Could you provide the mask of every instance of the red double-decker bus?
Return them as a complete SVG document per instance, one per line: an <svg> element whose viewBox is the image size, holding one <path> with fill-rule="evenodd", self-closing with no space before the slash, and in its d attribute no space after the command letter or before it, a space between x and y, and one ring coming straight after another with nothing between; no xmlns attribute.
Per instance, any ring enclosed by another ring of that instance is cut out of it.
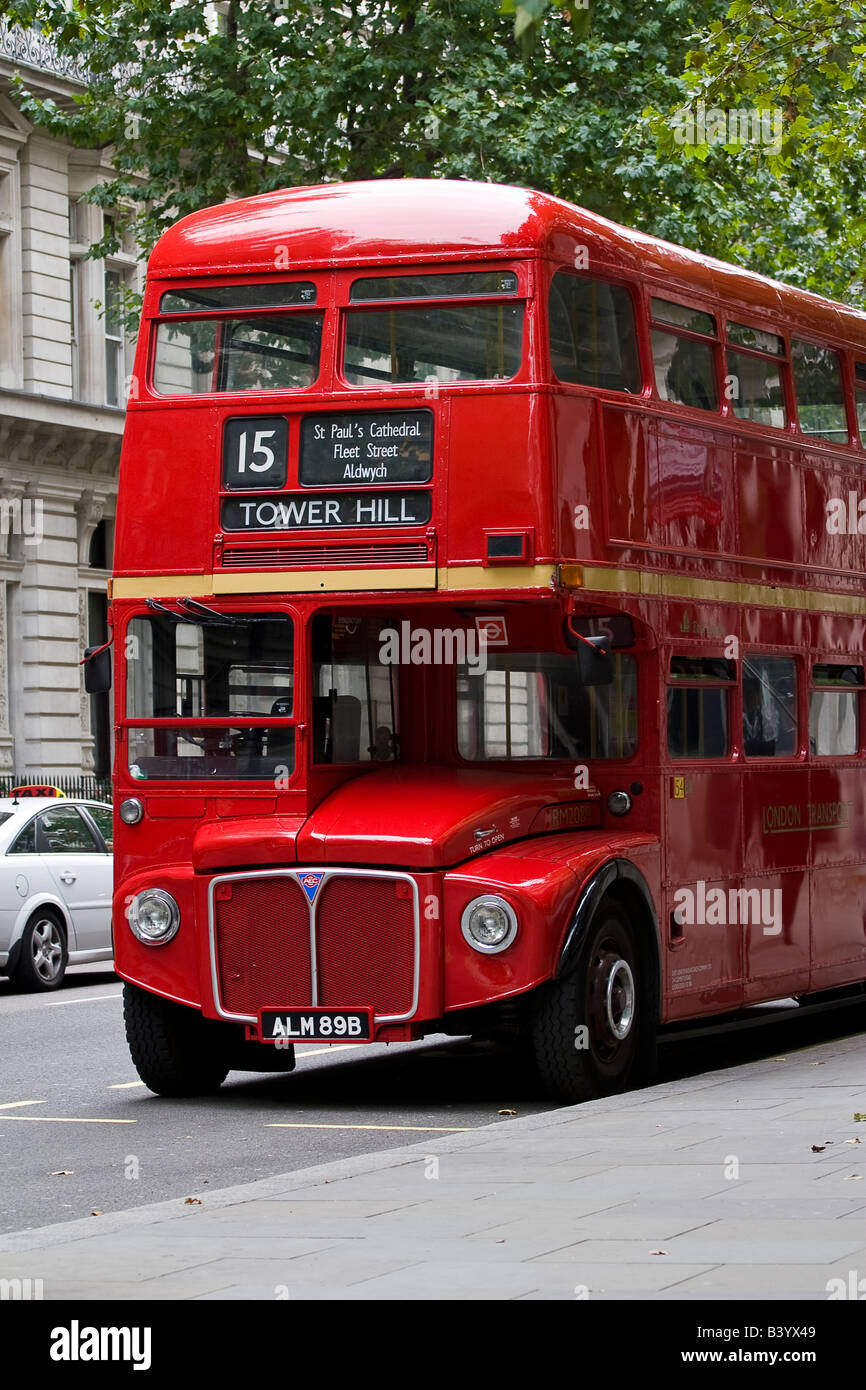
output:
<svg viewBox="0 0 866 1390"><path fill-rule="evenodd" d="M408 180L284 190L187 216L159 241L150 262L122 462L112 602L116 679L116 950L133 1061L151 1090L180 1096L218 1088L230 1069L290 1069L298 1042L401 1041L441 1032L530 1038L546 1088L566 1101L620 1090L651 1069L658 1028L776 998L863 987L866 977L864 791L866 444L866 315L626 229L535 191L469 183Z"/></svg>

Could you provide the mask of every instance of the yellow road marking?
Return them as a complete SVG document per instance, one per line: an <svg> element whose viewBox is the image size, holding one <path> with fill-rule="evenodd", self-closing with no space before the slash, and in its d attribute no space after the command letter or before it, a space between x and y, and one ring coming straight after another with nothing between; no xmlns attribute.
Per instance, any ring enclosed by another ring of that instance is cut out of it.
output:
<svg viewBox="0 0 866 1390"><path fill-rule="evenodd" d="M42 1100L19 1100L0 1103L0 1110L5 1110L19 1107L47 1103Z"/></svg>
<svg viewBox="0 0 866 1390"><path fill-rule="evenodd" d="M464 1132L477 1126L432 1126L398 1125L353 1124L311 1123L289 1122L270 1122L265 1127L338 1130L344 1129L353 1130L430 1132Z"/></svg>
<svg viewBox="0 0 866 1390"><path fill-rule="evenodd" d="M146 1084L140 1080L123 1083L117 1083L109 1085L108 1089L124 1089L131 1088L142 1087Z"/></svg>
<svg viewBox="0 0 866 1390"><path fill-rule="evenodd" d="M78 1117L53 1117L3 1114L0 1120L9 1120L56 1123L119 1124L135 1124L138 1120L130 1119L109 1119Z"/></svg>
<svg viewBox="0 0 866 1390"><path fill-rule="evenodd" d="M47 1001L46 1007L54 1007L95 1002L105 999L113 999L122 997L122 991L108 995L94 996L84 999L74 999L55 1001Z"/></svg>

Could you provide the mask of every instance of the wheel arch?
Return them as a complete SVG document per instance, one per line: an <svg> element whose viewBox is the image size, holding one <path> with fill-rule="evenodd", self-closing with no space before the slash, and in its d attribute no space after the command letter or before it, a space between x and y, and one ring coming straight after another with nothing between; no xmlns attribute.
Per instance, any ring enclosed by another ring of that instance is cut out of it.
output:
<svg viewBox="0 0 866 1390"><path fill-rule="evenodd" d="M613 900L624 909L635 932L637 944L645 970L644 1003L656 1024L661 1017L662 999L661 943L657 913L649 886L642 872L629 860L615 857L597 868L583 884L566 929L553 977L559 981L576 967L581 947L593 921L605 901Z"/></svg>

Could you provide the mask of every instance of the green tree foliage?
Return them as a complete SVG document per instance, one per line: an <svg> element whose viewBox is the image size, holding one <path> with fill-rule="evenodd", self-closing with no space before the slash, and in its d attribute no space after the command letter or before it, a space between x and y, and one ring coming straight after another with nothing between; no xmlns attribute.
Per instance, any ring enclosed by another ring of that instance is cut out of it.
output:
<svg viewBox="0 0 866 1390"><path fill-rule="evenodd" d="M723 74L728 0L594 0L590 3L499 0L320 0L224 0L211 23L207 6L175 0L0 0L0 11L16 22L39 26L92 73L87 89L70 104L38 99L23 86L18 95L28 115L72 143L109 148L116 176L93 190L94 200L114 209L136 202L135 234L146 251L169 222L199 207L275 187L346 179L431 176L485 179L541 188L629 225L843 298L861 295L864 267L859 175L853 161L829 160L819 145L797 158L789 139L782 159L757 146L684 147L676 142L670 114L682 104L709 97ZM700 67L693 56L699 33L718 35L716 57ZM112 229L93 254L115 248ZM751 88L750 103L774 96ZM816 120L826 113L821 105L809 109Z"/></svg>

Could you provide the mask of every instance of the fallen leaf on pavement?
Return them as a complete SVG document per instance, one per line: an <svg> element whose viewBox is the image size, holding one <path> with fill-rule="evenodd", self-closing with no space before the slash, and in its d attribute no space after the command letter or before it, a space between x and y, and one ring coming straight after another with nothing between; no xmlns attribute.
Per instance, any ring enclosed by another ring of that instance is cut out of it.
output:
<svg viewBox="0 0 866 1390"><path fill-rule="evenodd" d="M103 1214L103 1211L100 1209L93 1209L91 1213L92 1216L98 1216Z"/></svg>
<svg viewBox="0 0 866 1390"><path fill-rule="evenodd" d="M498 1111L499 1116L504 1116L511 1117L517 1115L517 1110L508 1108L503 1108Z"/></svg>
<svg viewBox="0 0 866 1390"><path fill-rule="evenodd" d="M843 1141L847 1144L856 1145L862 1143L858 1136L853 1138L850 1138Z"/></svg>
<svg viewBox="0 0 866 1390"><path fill-rule="evenodd" d="M826 1145L812 1145L810 1150L814 1153L817 1152L821 1152L825 1150Z"/></svg>
<svg viewBox="0 0 866 1390"><path fill-rule="evenodd" d="M866 1113L859 1112L855 1112L853 1117L855 1122L861 1122L866 1121Z"/></svg>
<svg viewBox="0 0 866 1390"><path fill-rule="evenodd" d="M202 1205L201 1199L193 1197L188 1197L185 1201L186 1205L195 1204Z"/></svg>
<svg viewBox="0 0 866 1390"><path fill-rule="evenodd" d="M659 1250L654 1250L649 1253L652 1255L667 1255L670 1253L666 1250L662 1249L657 1249Z"/></svg>
<svg viewBox="0 0 866 1390"><path fill-rule="evenodd" d="M75 1170L55 1170L50 1173L51 1176L73 1175Z"/></svg>
<svg viewBox="0 0 866 1390"><path fill-rule="evenodd" d="M859 1174L855 1175L846 1175L845 1180L858 1181L863 1180L863 1175Z"/></svg>

